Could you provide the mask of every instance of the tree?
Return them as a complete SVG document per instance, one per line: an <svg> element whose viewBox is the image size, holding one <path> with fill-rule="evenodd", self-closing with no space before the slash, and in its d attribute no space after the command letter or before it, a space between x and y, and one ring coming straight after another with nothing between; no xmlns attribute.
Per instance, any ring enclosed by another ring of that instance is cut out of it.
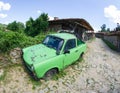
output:
<svg viewBox="0 0 120 93"><path fill-rule="evenodd" d="M120 31L120 24L118 22L117 24L116 31Z"/></svg>
<svg viewBox="0 0 120 93"><path fill-rule="evenodd" d="M17 23L18 29L19 32L23 32L25 29L25 27L23 23L21 22L19 22Z"/></svg>
<svg viewBox="0 0 120 93"><path fill-rule="evenodd" d="M34 21L32 17L30 17L28 21L26 23L26 27L24 32L28 35L32 36L32 35L34 31L34 26L33 28Z"/></svg>
<svg viewBox="0 0 120 93"><path fill-rule="evenodd" d="M34 21L31 17L26 23L26 26L25 33L30 36L35 36L39 34L41 32L43 32L47 30L48 26L48 14L43 13L35 20Z"/></svg>
<svg viewBox="0 0 120 93"><path fill-rule="evenodd" d="M101 32L105 32L106 30L106 24L103 24L101 27Z"/></svg>
<svg viewBox="0 0 120 93"><path fill-rule="evenodd" d="M14 22L8 24L7 29L15 32L19 32L24 31L25 28L23 23L14 21Z"/></svg>
<svg viewBox="0 0 120 93"><path fill-rule="evenodd" d="M105 31L110 32L110 28L106 28L108 29Z"/></svg>

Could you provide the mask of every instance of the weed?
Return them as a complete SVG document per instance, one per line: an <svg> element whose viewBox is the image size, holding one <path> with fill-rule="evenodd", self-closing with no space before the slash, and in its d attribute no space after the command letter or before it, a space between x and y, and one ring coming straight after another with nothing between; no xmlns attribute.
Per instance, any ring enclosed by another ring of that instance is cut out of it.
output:
<svg viewBox="0 0 120 93"><path fill-rule="evenodd" d="M40 86L41 84L41 82L39 81L35 81L31 76L29 79L30 84L31 82L33 86L33 88L34 90L36 86Z"/></svg>
<svg viewBox="0 0 120 93"><path fill-rule="evenodd" d="M51 79L55 80L59 80L58 79L65 76L66 75L65 71L61 70L63 71L60 71L59 73L52 77L54 78Z"/></svg>
<svg viewBox="0 0 120 93"><path fill-rule="evenodd" d="M15 67L21 67L22 65L21 64L12 64L12 63L4 67L3 71L4 70L4 74L2 76L0 76L0 81L3 81L4 83L8 81L5 80L7 75L10 69L14 69ZM16 82L18 82L17 80ZM19 68L20 69L20 68ZM5 81L5 82L4 82Z"/></svg>
<svg viewBox="0 0 120 93"><path fill-rule="evenodd" d="M32 88L34 91L36 87L34 84Z"/></svg>
<svg viewBox="0 0 120 93"><path fill-rule="evenodd" d="M8 71L4 70L3 75L0 76L0 81L4 81L6 76L7 72Z"/></svg>

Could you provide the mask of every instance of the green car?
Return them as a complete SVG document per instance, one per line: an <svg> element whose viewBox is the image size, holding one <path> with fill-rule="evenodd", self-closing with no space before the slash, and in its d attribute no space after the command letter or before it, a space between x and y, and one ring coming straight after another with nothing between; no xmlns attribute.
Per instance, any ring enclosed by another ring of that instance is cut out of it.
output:
<svg viewBox="0 0 120 93"><path fill-rule="evenodd" d="M57 33L55 34L51 34L46 36L46 37L41 44L36 45L25 48L21 51L23 51L23 57L25 66L26 66L35 78L35 79L39 79L44 77L48 77L53 75L60 71L69 65L76 61L83 55L86 50L86 44L82 41L78 39L75 35L68 33Z"/></svg>

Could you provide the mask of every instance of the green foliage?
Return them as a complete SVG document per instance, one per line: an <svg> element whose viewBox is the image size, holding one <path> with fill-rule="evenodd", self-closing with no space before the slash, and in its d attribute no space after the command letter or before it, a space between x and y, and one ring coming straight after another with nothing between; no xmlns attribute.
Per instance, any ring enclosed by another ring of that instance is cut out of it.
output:
<svg viewBox="0 0 120 93"><path fill-rule="evenodd" d="M52 77L53 80L58 80L58 79L63 77L67 74L66 73L65 71L60 71L60 72Z"/></svg>
<svg viewBox="0 0 120 93"><path fill-rule="evenodd" d="M11 32L13 31L9 32L4 32L0 31L0 38L1 36L0 45L0 51L5 52L3 51L8 51L10 49L17 47L21 47L21 48L26 46L27 45L32 45L32 41L33 42L35 41L30 37L26 37L24 34L16 32Z"/></svg>
<svg viewBox="0 0 120 93"><path fill-rule="evenodd" d="M103 24L101 27L101 32L107 31L106 30L106 24Z"/></svg>
<svg viewBox="0 0 120 93"><path fill-rule="evenodd" d="M14 21L14 22L8 24L7 29L15 32L23 32L25 28L23 23Z"/></svg>
<svg viewBox="0 0 120 93"><path fill-rule="evenodd" d="M52 33L54 32L41 33L33 38L34 37L27 36L23 33L21 33L10 31L6 32L4 31L0 31L0 39L1 37L0 44L0 52L10 51L8 50L18 47L22 48L32 45L40 43L45 37L47 34Z"/></svg>
<svg viewBox="0 0 120 93"><path fill-rule="evenodd" d="M26 27L24 32L28 35L32 36L32 35L34 31L34 20L32 18L28 18L30 19L26 22Z"/></svg>
<svg viewBox="0 0 120 93"><path fill-rule="evenodd" d="M34 21L31 17L26 23L25 34L26 32L26 34L33 37L38 35L40 33L47 30L48 26L48 14L43 13L35 20Z"/></svg>
<svg viewBox="0 0 120 93"><path fill-rule="evenodd" d="M0 22L0 30L4 31L5 30L7 26L5 24L1 24Z"/></svg>
<svg viewBox="0 0 120 93"><path fill-rule="evenodd" d="M108 29L105 31L110 32L110 28L106 28Z"/></svg>
<svg viewBox="0 0 120 93"><path fill-rule="evenodd" d="M118 22L117 24L116 31L120 31L120 24Z"/></svg>

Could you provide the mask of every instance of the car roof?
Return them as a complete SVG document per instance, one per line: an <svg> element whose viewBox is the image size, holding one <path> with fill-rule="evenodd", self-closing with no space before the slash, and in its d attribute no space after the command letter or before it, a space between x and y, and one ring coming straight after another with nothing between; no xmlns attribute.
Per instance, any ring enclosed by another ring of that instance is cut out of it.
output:
<svg viewBox="0 0 120 93"><path fill-rule="evenodd" d="M75 35L68 33L57 33L55 34L50 34L50 35L58 37L62 39L68 40L69 39L75 39L77 37Z"/></svg>

